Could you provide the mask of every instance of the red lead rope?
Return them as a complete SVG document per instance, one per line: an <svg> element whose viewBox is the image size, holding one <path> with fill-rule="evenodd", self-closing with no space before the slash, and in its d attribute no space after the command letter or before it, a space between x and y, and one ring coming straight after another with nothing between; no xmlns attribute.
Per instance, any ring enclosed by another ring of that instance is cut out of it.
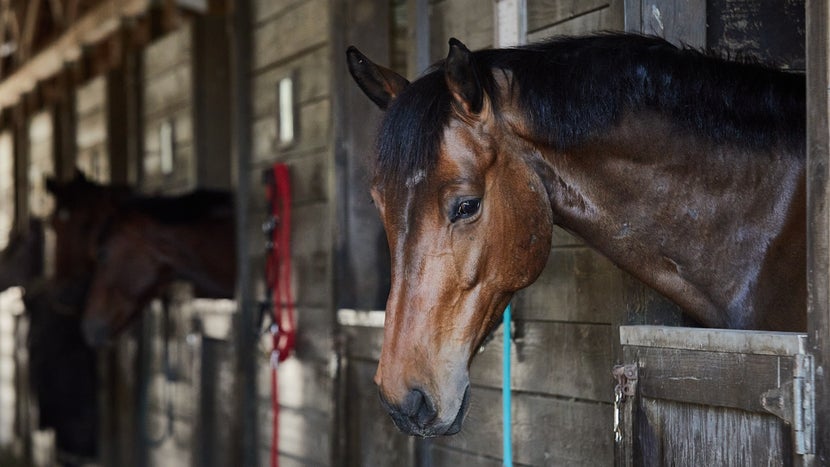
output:
<svg viewBox="0 0 830 467"><path fill-rule="evenodd" d="M271 356L271 373L273 428L271 456L271 467L279 467L279 422L278 363L283 361L290 355L295 345L294 302L291 290L291 260L290 249L291 207L289 174L287 166L282 163L275 163L270 170L272 177L267 177L266 194L272 217L266 230L269 235L268 248L269 252L266 263L266 281L271 296L273 320L272 330L273 348Z"/></svg>

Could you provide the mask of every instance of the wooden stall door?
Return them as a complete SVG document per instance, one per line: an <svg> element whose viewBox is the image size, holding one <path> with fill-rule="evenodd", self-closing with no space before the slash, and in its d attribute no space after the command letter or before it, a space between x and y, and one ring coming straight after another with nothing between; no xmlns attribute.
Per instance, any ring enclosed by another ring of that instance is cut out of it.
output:
<svg viewBox="0 0 830 467"><path fill-rule="evenodd" d="M813 362L806 350L806 334L643 326L627 326L620 329L625 366L616 368L614 373L619 382L616 409L619 422L615 429L618 449L617 466L696 466L707 465L730 466L787 466L808 464L814 450Z"/></svg>

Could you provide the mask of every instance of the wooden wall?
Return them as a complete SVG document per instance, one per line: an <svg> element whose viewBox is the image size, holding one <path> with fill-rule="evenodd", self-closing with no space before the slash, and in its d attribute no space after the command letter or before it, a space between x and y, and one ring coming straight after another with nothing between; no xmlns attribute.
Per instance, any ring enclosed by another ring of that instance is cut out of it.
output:
<svg viewBox="0 0 830 467"><path fill-rule="evenodd" d="M82 171L89 179L105 184L110 182L110 160L107 141L107 117L108 119L106 92L107 80L105 76L98 76L77 88L75 99L76 139L76 167Z"/></svg>
<svg viewBox="0 0 830 467"><path fill-rule="evenodd" d="M264 242L260 226L265 217L264 189L261 172L277 160L289 164L292 186L292 233L293 289L297 307L298 342L295 356L281 365L279 371L281 401L280 416L280 456L282 466L300 466L329 465L332 459L334 411L332 362L334 317L333 308L333 177L332 76L336 75L331 66L331 2L327 0L254 0L251 15L253 47L251 68L252 158L249 169L251 185L249 240L250 272L256 283L257 299L264 297L263 272ZM271 349L265 338L257 356L259 369L259 457L262 465L268 464L271 441L270 372L267 349ZM278 141L277 84L284 77L293 77L295 140L286 146Z"/></svg>
<svg viewBox="0 0 830 467"><path fill-rule="evenodd" d="M192 33L191 24L187 23L150 44L143 51L143 68L142 72L144 151L141 187L145 192L174 191L180 192L195 188L196 184L193 144L193 94ZM172 161L162 161L161 140L165 125L172 133Z"/></svg>

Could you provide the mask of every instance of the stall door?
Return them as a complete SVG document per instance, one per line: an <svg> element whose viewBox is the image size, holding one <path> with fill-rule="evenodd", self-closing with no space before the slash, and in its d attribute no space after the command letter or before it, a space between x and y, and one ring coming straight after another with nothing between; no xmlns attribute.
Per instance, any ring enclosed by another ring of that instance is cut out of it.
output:
<svg viewBox="0 0 830 467"><path fill-rule="evenodd" d="M767 466L803 465L814 451L813 428L812 359L806 352L806 334L642 326L624 326L619 329L625 364L614 369L617 380L615 412L618 465L633 466L699 466L703 465L734 466L762 465Z"/></svg>

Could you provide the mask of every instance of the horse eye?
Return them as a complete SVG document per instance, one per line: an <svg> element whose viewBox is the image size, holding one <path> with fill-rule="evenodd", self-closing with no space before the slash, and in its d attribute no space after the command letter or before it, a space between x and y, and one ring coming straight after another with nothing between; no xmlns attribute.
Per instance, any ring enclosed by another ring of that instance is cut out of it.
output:
<svg viewBox="0 0 830 467"><path fill-rule="evenodd" d="M456 207L451 216L451 222L455 222L458 220L469 218L477 214L480 208L481 200L476 198L472 199L467 199L460 202Z"/></svg>

